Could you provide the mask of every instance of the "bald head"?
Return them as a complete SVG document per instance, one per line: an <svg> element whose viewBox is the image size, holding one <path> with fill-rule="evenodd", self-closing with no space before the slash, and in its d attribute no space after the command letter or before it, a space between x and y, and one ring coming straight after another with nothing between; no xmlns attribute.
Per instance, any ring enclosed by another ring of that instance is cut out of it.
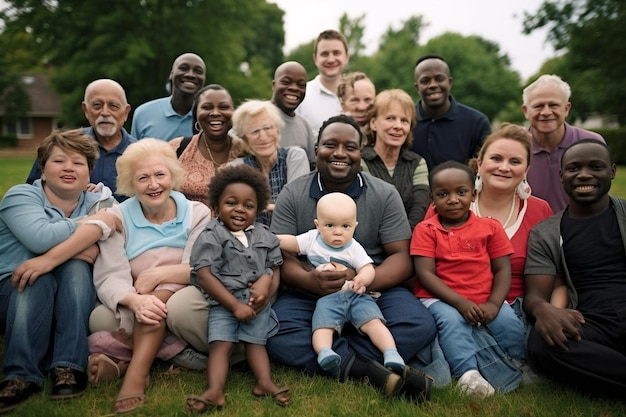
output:
<svg viewBox="0 0 626 417"><path fill-rule="evenodd" d="M294 61L288 61L279 65L276 69L274 75L274 79L275 81L286 73L300 74L304 74L304 78L307 78L307 72L303 65L298 62Z"/></svg>
<svg viewBox="0 0 626 417"><path fill-rule="evenodd" d="M180 55L174 60L174 61L172 65L172 71L174 71L182 62L189 61L201 65L205 70L206 68L205 64L202 58L198 55L194 53L185 53Z"/></svg>
<svg viewBox="0 0 626 417"><path fill-rule="evenodd" d="M333 217L334 213L340 214L340 217L345 218L351 217L356 220L356 213L357 209L354 200L346 194L338 192L330 193L323 196L318 200L317 207L317 218L321 217L326 218Z"/></svg>
<svg viewBox="0 0 626 417"><path fill-rule="evenodd" d="M114 80L110 79L98 79L88 84L85 90L84 97L84 101L87 102L92 94L96 91L106 91L112 94L117 94L121 102L125 105L127 104L127 100L125 92L123 88L119 83Z"/></svg>

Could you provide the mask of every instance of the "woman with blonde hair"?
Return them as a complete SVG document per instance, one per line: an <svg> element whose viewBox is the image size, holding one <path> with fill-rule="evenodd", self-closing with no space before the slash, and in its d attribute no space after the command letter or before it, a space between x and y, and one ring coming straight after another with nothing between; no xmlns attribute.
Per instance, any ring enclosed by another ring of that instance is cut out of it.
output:
<svg viewBox="0 0 626 417"><path fill-rule="evenodd" d="M383 90L377 95L373 106L369 123L365 128L366 141L362 151L362 170L387 182L393 184L400 193L411 228L423 219L430 201L429 194L428 171L426 161L419 155L411 151L412 137L412 130L416 123L416 111L412 98L404 91L399 89Z"/></svg>
<svg viewBox="0 0 626 417"><path fill-rule="evenodd" d="M89 364L90 381L96 382L117 377L122 372L113 359L126 361L130 360L123 383L115 403L115 413L123 413L133 411L144 402L151 364L157 355L166 361L183 350L186 344L175 339L163 344L166 334L167 301L174 292L190 284L190 271L189 258L193 242L210 218L210 210L204 204L187 200L183 194L177 191L183 181L185 173L178 161L175 152L167 142L155 139L144 139L130 145L117 162L118 180L118 192L131 198L110 209L122 222L121 232L100 244L100 254L94 266L94 280L100 305L91 313L90 326L93 333L89 338L91 354Z"/></svg>
<svg viewBox="0 0 626 417"><path fill-rule="evenodd" d="M233 115L233 128L244 141L246 156L234 160L231 164L246 164L260 170L268 179L272 194L270 203L266 209L257 215L257 221L269 226L275 201L285 184L300 176L310 172L309 162L305 151L301 148L296 146L283 148L279 147L280 131L284 124L277 107L269 101L259 100L250 100L238 106Z"/></svg>

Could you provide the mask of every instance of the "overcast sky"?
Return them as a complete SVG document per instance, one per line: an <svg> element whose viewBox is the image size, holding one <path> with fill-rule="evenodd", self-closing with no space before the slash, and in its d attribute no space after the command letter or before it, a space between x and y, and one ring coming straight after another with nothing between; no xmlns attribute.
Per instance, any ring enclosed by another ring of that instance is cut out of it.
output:
<svg viewBox="0 0 626 417"><path fill-rule="evenodd" d="M523 11L534 13L541 6L542 0L443 0L431 1L409 0L269 0L285 11L285 53L301 44L312 40L323 30L332 28L338 29L340 16L345 12L351 20L365 14L365 26L364 43L369 46L367 53L375 52L380 37L390 26L398 30L409 17L421 15L428 26L422 31L420 44L424 44L430 39L448 31L456 32L466 36L477 35L497 43L502 51L508 55L511 60L513 69L521 74L523 81L537 71L545 60L554 56L554 49L545 41L546 31L536 31L529 35L522 34Z"/></svg>

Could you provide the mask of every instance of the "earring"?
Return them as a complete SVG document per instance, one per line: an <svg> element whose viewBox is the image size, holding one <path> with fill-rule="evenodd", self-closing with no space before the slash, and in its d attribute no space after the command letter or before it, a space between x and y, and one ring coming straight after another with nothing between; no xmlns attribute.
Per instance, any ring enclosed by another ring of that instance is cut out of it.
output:
<svg viewBox="0 0 626 417"><path fill-rule="evenodd" d="M482 180L479 174L477 174L475 180L475 189L478 194L482 189L483 185Z"/></svg>
<svg viewBox="0 0 626 417"><path fill-rule="evenodd" d="M195 130L199 133L202 133L203 131L197 120L194 125Z"/></svg>
<svg viewBox="0 0 626 417"><path fill-rule="evenodd" d="M521 200L525 200L529 198L531 194L532 191L530 186L527 181L525 177L516 188L516 192L518 196Z"/></svg>

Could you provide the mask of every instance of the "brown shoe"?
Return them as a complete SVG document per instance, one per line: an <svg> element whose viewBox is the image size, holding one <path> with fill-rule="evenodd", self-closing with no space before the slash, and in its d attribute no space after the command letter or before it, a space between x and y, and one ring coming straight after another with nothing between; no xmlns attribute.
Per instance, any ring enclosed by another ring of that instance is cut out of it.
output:
<svg viewBox="0 0 626 417"><path fill-rule="evenodd" d="M5 413L15 409L18 405L26 400L31 396L41 390L42 388L35 383L22 381L18 379L13 379L9 380L6 380L0 383L0 413Z"/></svg>
<svg viewBox="0 0 626 417"><path fill-rule="evenodd" d="M78 371L67 367L58 367L51 370L52 388L49 398L52 400L58 400L74 398L83 394L86 389L87 383L87 375L83 372Z"/></svg>

